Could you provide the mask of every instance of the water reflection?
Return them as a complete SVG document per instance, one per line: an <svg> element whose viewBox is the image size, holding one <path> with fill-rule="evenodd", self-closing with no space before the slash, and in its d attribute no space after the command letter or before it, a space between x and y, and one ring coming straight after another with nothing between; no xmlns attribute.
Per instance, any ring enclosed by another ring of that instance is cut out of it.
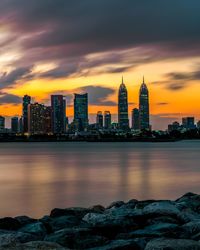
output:
<svg viewBox="0 0 200 250"><path fill-rule="evenodd" d="M84 206L88 206L99 203L106 205L115 200L128 200L132 198L144 199L157 198L174 198L188 191L198 192L200 187L199 182L200 176L199 159L200 161L199 150L200 142L195 141L185 142L152 144L150 143L30 143L24 144L22 143L0 144L0 197L3 202L0 205L0 216L15 216L19 214L28 214L32 216L40 216L48 213L53 207Z"/></svg>

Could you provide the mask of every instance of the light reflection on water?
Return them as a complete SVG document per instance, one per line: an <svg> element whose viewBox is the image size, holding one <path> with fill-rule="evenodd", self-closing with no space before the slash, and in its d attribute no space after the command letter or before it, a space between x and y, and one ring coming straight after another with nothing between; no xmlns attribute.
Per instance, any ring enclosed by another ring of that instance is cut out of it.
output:
<svg viewBox="0 0 200 250"><path fill-rule="evenodd" d="M37 217L48 214L51 209L55 207L83 206L87 207L91 205L98 204L108 205L111 201L118 200L128 200L132 198L143 199L161 198L164 199L174 199L188 191L200 193L200 141L184 141L173 143L4 143L0 144L0 216L13 216L25 214Z"/></svg>

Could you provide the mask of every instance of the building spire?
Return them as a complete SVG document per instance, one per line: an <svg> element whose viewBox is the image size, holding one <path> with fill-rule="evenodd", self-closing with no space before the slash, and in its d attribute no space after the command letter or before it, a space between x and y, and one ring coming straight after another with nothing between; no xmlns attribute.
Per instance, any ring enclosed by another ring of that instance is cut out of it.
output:
<svg viewBox="0 0 200 250"><path fill-rule="evenodd" d="M144 79L144 75L143 78L143 85L145 83Z"/></svg>
<svg viewBox="0 0 200 250"><path fill-rule="evenodd" d="M123 77L122 75L122 84L124 84Z"/></svg>

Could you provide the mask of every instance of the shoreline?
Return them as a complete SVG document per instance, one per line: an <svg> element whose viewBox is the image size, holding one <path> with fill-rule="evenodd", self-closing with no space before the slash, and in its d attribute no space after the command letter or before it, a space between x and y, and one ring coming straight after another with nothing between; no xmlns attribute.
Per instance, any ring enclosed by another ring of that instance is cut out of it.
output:
<svg viewBox="0 0 200 250"><path fill-rule="evenodd" d="M140 201L133 199L127 202L119 201L114 202L107 207L100 205L95 205L89 208L84 208L76 207L63 209L57 208L53 209L49 215L44 215L41 219L36 219L25 216L10 217L0 218L0 249L17 249L21 250L28 249L58 250L71 249L115 250L123 249L150 250L175 249L173 250L190 249L200 250L200 195L192 193L188 193L175 200L148 200Z"/></svg>

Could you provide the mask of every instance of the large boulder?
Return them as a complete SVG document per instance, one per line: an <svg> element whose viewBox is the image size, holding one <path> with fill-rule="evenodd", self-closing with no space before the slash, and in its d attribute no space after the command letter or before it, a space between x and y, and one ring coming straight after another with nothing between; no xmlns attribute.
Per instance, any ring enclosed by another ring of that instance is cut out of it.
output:
<svg viewBox="0 0 200 250"><path fill-rule="evenodd" d="M114 208L118 208L124 205L125 205L124 201L114 201L116 202L112 202L107 208L108 209Z"/></svg>
<svg viewBox="0 0 200 250"><path fill-rule="evenodd" d="M132 240L114 240L107 244L100 247L92 248L89 249L92 250L139 250L141 249L139 245L138 245L136 241Z"/></svg>
<svg viewBox="0 0 200 250"><path fill-rule="evenodd" d="M51 234L46 236L44 240L47 241L51 242L55 242L61 245L66 247L73 248L73 247L77 240L78 241L80 242L82 240L86 239L87 237L92 235L92 233L90 229L84 228L68 228L70 229L65 229L57 231Z"/></svg>
<svg viewBox="0 0 200 250"><path fill-rule="evenodd" d="M11 230L17 230L21 226L20 222L16 219L9 217L4 217L6 218L1 218L0 221L0 229Z"/></svg>
<svg viewBox="0 0 200 250"><path fill-rule="evenodd" d="M29 250L67 250L67 248L65 248L56 243L43 241L31 241L33 242L29 242L22 245L24 250L26 249Z"/></svg>
<svg viewBox="0 0 200 250"><path fill-rule="evenodd" d="M112 238L119 233L124 231L137 229L139 227L138 226L131 217L126 216L126 214L122 215L123 214L113 214L107 213L109 214L104 214L88 213L90 214L86 214L83 218L83 221L87 222L93 230L95 230L101 234L109 238Z"/></svg>
<svg viewBox="0 0 200 250"><path fill-rule="evenodd" d="M145 248L145 250L200 250L200 246L199 242L193 240L181 239L167 239L161 238L159 239L155 239L148 242Z"/></svg>
<svg viewBox="0 0 200 250"><path fill-rule="evenodd" d="M10 233L8 234L4 234L0 235L0 248L5 247L17 247L15 246L21 242L19 241L14 233Z"/></svg>
<svg viewBox="0 0 200 250"><path fill-rule="evenodd" d="M37 219L34 219L27 216L18 216L13 219L15 219L19 222L21 226L24 226L31 223L37 222Z"/></svg>
<svg viewBox="0 0 200 250"><path fill-rule="evenodd" d="M194 234L200 233L200 220L195 220L190 222L189 222L183 225L182 228L191 235L196 235Z"/></svg>
<svg viewBox="0 0 200 250"><path fill-rule="evenodd" d="M56 217L50 218L48 222L46 221L45 225L46 225L47 228L49 226L52 232L60 230L65 228L69 228L77 226L80 224L80 220L75 216L59 216L61 217Z"/></svg>
<svg viewBox="0 0 200 250"><path fill-rule="evenodd" d="M153 216L151 217L157 216L161 216L159 215L166 216L176 217L180 214L180 210L177 208L176 207L174 202L168 201L162 201L160 202L154 202L144 207L144 210L143 208L144 215Z"/></svg>
<svg viewBox="0 0 200 250"><path fill-rule="evenodd" d="M28 224L18 230L21 232L32 234L38 236L38 238L42 240L45 236L47 232L45 226L44 227L43 223L39 222L36 223Z"/></svg>
<svg viewBox="0 0 200 250"><path fill-rule="evenodd" d="M176 200L176 206L181 210L185 210L183 209L189 208L195 212L200 212L200 195L192 193L187 193L181 197L180 198Z"/></svg>
<svg viewBox="0 0 200 250"><path fill-rule="evenodd" d="M91 210L87 208L76 207L72 208L74 207L70 208L63 209L59 208L55 208L51 211L50 216L50 217L54 217L69 216L76 216L76 217L81 219L84 215L90 212L91 212Z"/></svg>

